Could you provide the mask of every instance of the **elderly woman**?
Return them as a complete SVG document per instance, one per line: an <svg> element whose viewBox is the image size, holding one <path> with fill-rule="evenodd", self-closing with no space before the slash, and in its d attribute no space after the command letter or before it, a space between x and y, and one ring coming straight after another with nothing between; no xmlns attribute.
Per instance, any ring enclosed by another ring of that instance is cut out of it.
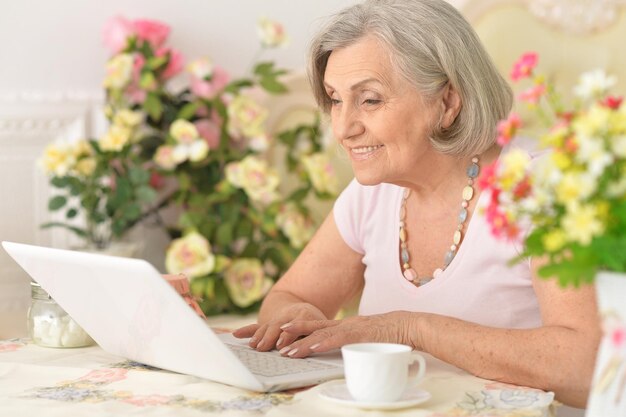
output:
<svg viewBox="0 0 626 417"><path fill-rule="evenodd" d="M487 197L475 186L479 169L499 158L500 150L495 143L497 121L507 116L512 104L512 92L497 71L472 28L454 7L442 0L369 0L351 7L336 15L313 40L310 59L310 78L320 108L330 113L334 135L349 156L356 177L337 200L332 212L286 274L276 284L263 303L258 323L235 331L237 337L250 337L250 346L262 351L278 348L283 355L299 358L354 342L371 341L404 343L484 378L554 391L560 401L580 407L586 403L599 336L594 293L591 287L563 290L552 280L540 280L535 273L542 260L534 259L510 267L507 262L519 253L515 244L494 240L479 209ZM358 317L331 321L342 305L362 292Z"/></svg>

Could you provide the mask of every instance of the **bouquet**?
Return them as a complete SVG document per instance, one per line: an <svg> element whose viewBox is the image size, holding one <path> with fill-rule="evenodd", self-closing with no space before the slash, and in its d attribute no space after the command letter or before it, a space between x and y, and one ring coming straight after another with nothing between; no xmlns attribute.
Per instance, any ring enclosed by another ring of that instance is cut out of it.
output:
<svg viewBox="0 0 626 417"><path fill-rule="evenodd" d="M52 185L67 189L69 195L79 197L80 208L71 206L66 213L71 219L82 208L89 225L87 231L75 226L66 226L89 239L99 239L90 234L91 223L109 230L112 237L122 236L130 227L165 206L175 207L180 215L176 223L165 225L173 240L166 253L166 270L174 274L184 273L191 281L191 288L206 314L253 311L273 283L289 266L316 229L308 206L313 200L334 198L338 190L338 183L326 152L319 117L310 122L273 135L265 124L271 111L262 104L267 95L289 93L280 78L287 73L268 60L255 63L249 77L233 80L227 72L204 56L186 63L178 51L165 44L171 28L161 22L115 17L108 22L104 32L105 43L112 52L104 80L107 96L106 114L111 123L108 133L101 138L64 146L52 144L44 159L44 166L53 174ZM281 24L262 18L257 25L262 49L284 46L289 40ZM167 81L185 71L188 82L185 88L173 93ZM50 209L57 210L70 205L71 198L59 194L50 201ZM284 156L283 164L292 185L287 188L275 167L279 154ZM59 148L67 152L67 163L59 164Z"/></svg>
<svg viewBox="0 0 626 417"><path fill-rule="evenodd" d="M540 148L546 152L531 162L528 152L518 149L513 149L484 171L480 179L480 186L490 193L491 199L485 213L494 235L523 243L524 249L520 257L544 257L547 263L538 271L541 277L556 277L562 286L591 282L599 270L626 272L626 140L626 108L621 97L612 96L609 92L617 80L599 69L582 75L574 91L576 99L571 108L566 108L555 87L542 76L534 73L538 58L535 53L526 53L514 65L511 76L514 81L530 80L533 85L519 95L519 99L529 104L537 113L546 126L540 137ZM524 127L519 116L514 113L499 124L498 142L502 145L509 143Z"/></svg>

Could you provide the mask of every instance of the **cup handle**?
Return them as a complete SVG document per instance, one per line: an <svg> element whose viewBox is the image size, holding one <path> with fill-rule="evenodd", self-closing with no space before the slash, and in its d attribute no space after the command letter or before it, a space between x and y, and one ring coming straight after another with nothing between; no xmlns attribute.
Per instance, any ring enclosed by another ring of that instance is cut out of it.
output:
<svg viewBox="0 0 626 417"><path fill-rule="evenodd" d="M416 352L412 352L411 357L410 368L413 368L416 362L419 363L419 368L415 376L410 376L409 383L408 385L412 387L416 387L422 379L425 374L425 369L426 367L425 360L422 355Z"/></svg>

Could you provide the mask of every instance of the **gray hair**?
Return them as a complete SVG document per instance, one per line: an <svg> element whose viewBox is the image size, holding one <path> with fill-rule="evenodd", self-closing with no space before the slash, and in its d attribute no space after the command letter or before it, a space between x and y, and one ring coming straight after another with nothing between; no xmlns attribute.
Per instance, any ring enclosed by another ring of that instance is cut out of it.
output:
<svg viewBox="0 0 626 417"><path fill-rule="evenodd" d="M368 0L347 8L332 17L311 41L309 53L308 75L318 105L327 113L330 108L330 100L324 89L324 75L329 57L333 50L346 47L369 35L375 36L391 50L390 57L392 64L400 74L415 86L427 99L436 97L448 83L459 93L462 104L461 110L452 125L444 129L436 125L431 135L431 143L436 150L449 155L468 156L481 153L493 145L497 135L497 122L507 116L512 107L513 95L510 87L499 73L472 27L455 8L444 0Z"/></svg>

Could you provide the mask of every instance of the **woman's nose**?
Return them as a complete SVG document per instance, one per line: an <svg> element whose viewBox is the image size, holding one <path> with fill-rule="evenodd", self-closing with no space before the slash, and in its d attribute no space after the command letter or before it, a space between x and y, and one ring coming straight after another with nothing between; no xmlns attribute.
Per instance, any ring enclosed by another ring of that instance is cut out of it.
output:
<svg viewBox="0 0 626 417"><path fill-rule="evenodd" d="M364 127L361 120L360 120L356 111L348 106L342 106L341 108L336 110L331 116L331 120L333 129L333 133L336 139L339 140L349 139L359 135L364 132Z"/></svg>

